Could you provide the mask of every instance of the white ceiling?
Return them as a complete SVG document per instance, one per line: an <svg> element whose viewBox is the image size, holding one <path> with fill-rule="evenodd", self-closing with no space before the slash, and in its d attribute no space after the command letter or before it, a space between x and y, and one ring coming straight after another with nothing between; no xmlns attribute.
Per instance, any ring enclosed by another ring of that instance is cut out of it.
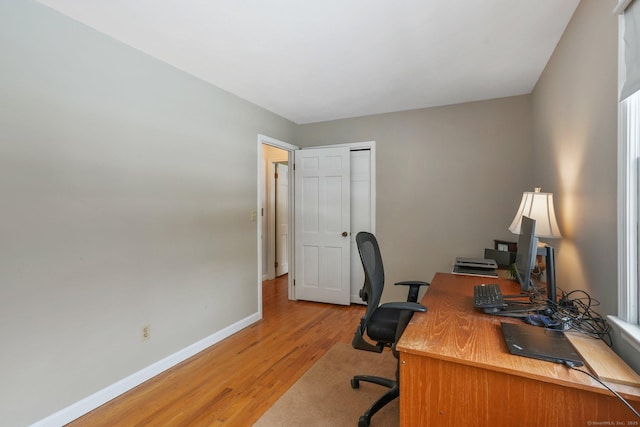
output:
<svg viewBox="0 0 640 427"><path fill-rule="evenodd" d="M580 0L102 0L38 0L50 7L133 47L299 124L524 94L531 92Z"/></svg>

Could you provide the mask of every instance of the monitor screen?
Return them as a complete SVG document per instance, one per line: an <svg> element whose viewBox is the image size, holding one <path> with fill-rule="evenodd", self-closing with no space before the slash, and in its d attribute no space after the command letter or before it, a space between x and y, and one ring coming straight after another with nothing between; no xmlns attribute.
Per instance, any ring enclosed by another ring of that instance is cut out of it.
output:
<svg viewBox="0 0 640 427"><path fill-rule="evenodd" d="M537 253L537 239L535 236L535 225L536 221L523 215L522 219L520 232L518 242L516 258L516 267L517 279L521 286L521 289L524 293L533 289L533 284L531 280L531 274L535 261Z"/></svg>

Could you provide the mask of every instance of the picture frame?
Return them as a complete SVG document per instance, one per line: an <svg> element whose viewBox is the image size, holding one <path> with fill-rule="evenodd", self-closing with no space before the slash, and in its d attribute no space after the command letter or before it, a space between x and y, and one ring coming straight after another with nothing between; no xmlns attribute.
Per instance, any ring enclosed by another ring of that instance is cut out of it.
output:
<svg viewBox="0 0 640 427"><path fill-rule="evenodd" d="M502 240L494 240L494 249L499 251L508 252L517 252L517 242L506 241Z"/></svg>

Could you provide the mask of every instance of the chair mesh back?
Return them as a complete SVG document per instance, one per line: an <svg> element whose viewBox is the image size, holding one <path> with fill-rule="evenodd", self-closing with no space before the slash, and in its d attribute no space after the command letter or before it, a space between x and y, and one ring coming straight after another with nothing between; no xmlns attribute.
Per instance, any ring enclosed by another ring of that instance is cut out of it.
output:
<svg viewBox="0 0 640 427"><path fill-rule="evenodd" d="M363 266L365 278L363 289L361 291L361 295L368 305L366 317L379 305L383 290L384 284L384 272L382 260L377 240L373 234L366 232L359 232L356 237L356 241Z"/></svg>

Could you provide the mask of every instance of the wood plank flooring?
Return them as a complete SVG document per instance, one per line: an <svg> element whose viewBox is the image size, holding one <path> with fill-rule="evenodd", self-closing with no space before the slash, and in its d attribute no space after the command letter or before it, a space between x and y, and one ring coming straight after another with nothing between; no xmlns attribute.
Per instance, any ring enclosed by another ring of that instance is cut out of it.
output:
<svg viewBox="0 0 640 427"><path fill-rule="evenodd" d="M300 301L288 301L287 296L287 277L283 276L263 283L263 320L239 332L100 407L69 424L73 427L90 426L250 426L292 385L321 357L337 342L350 343L357 324L364 313L364 306L338 306Z"/></svg>

